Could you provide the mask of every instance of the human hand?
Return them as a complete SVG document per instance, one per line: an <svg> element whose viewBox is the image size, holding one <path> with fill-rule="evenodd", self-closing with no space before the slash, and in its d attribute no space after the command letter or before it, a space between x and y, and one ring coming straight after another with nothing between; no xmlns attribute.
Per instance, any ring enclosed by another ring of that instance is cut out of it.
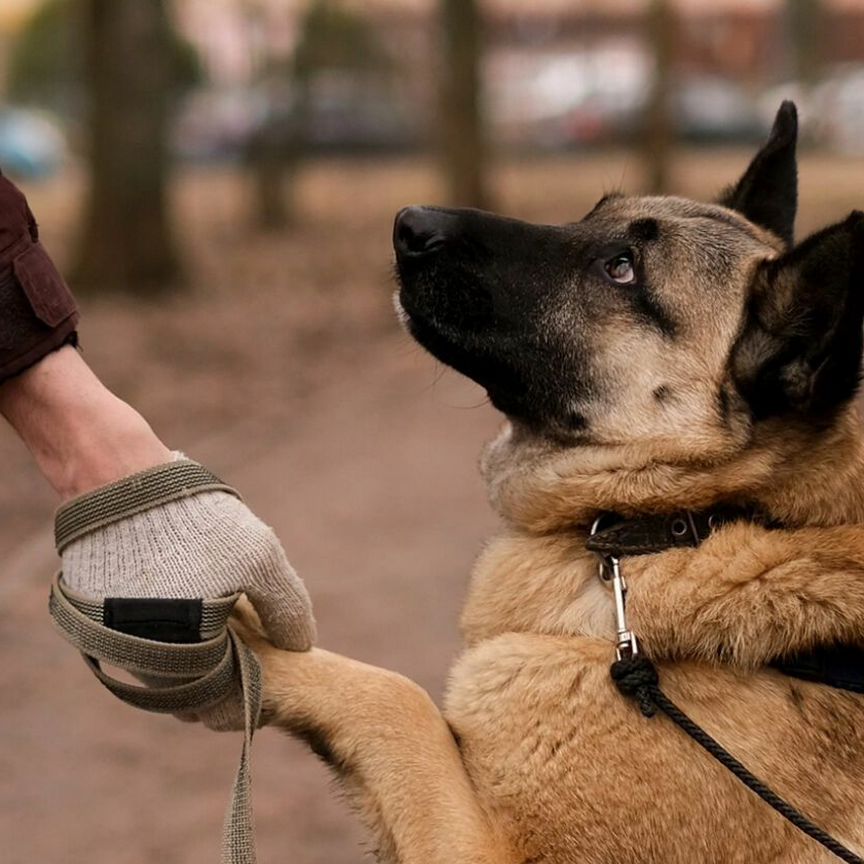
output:
<svg viewBox="0 0 864 864"><path fill-rule="evenodd" d="M198 470L197 463L181 458L174 462L150 469L74 499L57 512L58 546L63 558L63 582L77 594L103 604L107 598L212 599L244 592L252 603L270 640L280 648L305 652L315 639L315 626L307 590L292 569L275 534L227 487L193 489L160 503L159 498L166 481L177 482L184 470ZM239 690L223 702L196 717L212 728L237 728L243 711ZM105 518L89 519L89 529L76 531L74 526L86 512L105 512ZM141 496L149 501L147 508L129 515L131 496ZM165 683L147 680L148 685Z"/></svg>

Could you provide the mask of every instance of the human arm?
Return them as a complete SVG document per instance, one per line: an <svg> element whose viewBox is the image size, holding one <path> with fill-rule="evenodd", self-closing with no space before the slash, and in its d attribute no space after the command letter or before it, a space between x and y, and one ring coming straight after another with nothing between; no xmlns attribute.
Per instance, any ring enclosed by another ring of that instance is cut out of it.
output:
<svg viewBox="0 0 864 864"><path fill-rule="evenodd" d="M158 438L144 418L105 387L74 348L67 345L49 354L34 366L0 385L0 411L31 451L37 465L62 502L171 459L170 451Z"/></svg>
<svg viewBox="0 0 864 864"><path fill-rule="evenodd" d="M164 445L139 413L108 390L69 342L69 334L41 342L34 360L33 333L45 335L41 314L53 319L51 309L73 310L59 323L77 327L75 303L41 246L32 267L20 264L21 249L35 249L29 209L20 193L0 177L0 271L9 277L6 293L0 292L0 360L10 361L0 367L0 411L29 448L40 469L66 509L90 501L110 490L147 487L153 480L149 468L187 460ZM219 489L204 489L167 501L157 501L140 512L105 523L62 546L63 580L70 588L97 602L110 598L209 599L245 592L255 605L274 643L290 650L306 650L316 638L308 593L288 562L276 535L235 495ZM18 238L3 247L3 236Z"/></svg>

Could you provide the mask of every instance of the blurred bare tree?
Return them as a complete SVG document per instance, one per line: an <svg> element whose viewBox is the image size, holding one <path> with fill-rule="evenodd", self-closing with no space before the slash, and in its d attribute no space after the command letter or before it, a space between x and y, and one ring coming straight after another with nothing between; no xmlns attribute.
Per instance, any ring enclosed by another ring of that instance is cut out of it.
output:
<svg viewBox="0 0 864 864"><path fill-rule="evenodd" d="M265 50L261 62L260 85L266 94L267 114L250 141L249 153L256 203L255 221L262 229L278 229L290 223L294 216L294 181L304 153L310 148L315 118L315 106L322 101L322 92L335 84L337 90L349 82L357 94L367 85L376 91L378 98L384 98L394 67L371 25L362 14L335 0L312 0L301 20L299 39L292 56L287 58L269 55Z"/></svg>
<svg viewBox="0 0 864 864"><path fill-rule="evenodd" d="M291 225L295 216L295 180L302 152L301 129L294 109L281 115L274 113L268 115L250 137L247 151L253 188L255 226L262 230L276 230ZM268 102L270 112L274 107L275 101L272 97ZM268 90L281 89L276 83ZM271 67L267 77L276 75Z"/></svg>
<svg viewBox="0 0 864 864"><path fill-rule="evenodd" d="M442 158L450 203L481 208L490 206L487 170L488 153L482 97L481 70L483 33L480 13L476 0L440 0L439 8L442 34L441 76L440 91L442 124L441 129Z"/></svg>
<svg viewBox="0 0 864 864"><path fill-rule="evenodd" d="M294 181L300 159L301 143L295 108L290 63L284 56L275 56L268 45L267 33L268 21L266 8L255 0L246 0L244 6L249 31L255 44L252 46L257 68L256 83L265 95L266 113L248 141L246 154L252 189L254 227L265 231L279 229L291 223L294 217Z"/></svg>
<svg viewBox="0 0 864 864"><path fill-rule="evenodd" d="M643 146L648 191L657 194L666 193L670 184L670 164L674 141L674 131L671 100L672 94L673 67L676 43L676 19L670 0L650 0L647 31L654 63L654 68L645 115Z"/></svg>
<svg viewBox="0 0 864 864"><path fill-rule="evenodd" d="M822 0L786 0L785 12L791 55L792 76L804 84L813 84L818 80L822 59L824 13Z"/></svg>
<svg viewBox="0 0 864 864"><path fill-rule="evenodd" d="M24 104L36 104L50 109L65 117L73 115L79 110L82 93L83 64L81 59L82 31L82 6L74 0L49 0L37 8L11 47L8 68L8 95L11 100Z"/></svg>
<svg viewBox="0 0 864 864"><path fill-rule="evenodd" d="M169 136L170 111L180 75L176 45L164 0L82 0L84 12L84 72L88 104L87 125L89 133L88 159L90 178L81 236L71 278L79 289L152 295L172 290L182 284L183 276L168 200L168 184L170 169Z"/></svg>

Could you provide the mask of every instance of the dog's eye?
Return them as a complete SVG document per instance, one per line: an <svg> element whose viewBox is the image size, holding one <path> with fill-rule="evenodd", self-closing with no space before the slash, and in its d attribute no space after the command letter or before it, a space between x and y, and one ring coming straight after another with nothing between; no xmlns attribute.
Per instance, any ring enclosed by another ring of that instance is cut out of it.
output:
<svg viewBox="0 0 864 864"><path fill-rule="evenodd" d="M605 273L615 282L619 284L631 284L636 281L636 277L633 254L629 251L625 251L606 261L604 265Z"/></svg>

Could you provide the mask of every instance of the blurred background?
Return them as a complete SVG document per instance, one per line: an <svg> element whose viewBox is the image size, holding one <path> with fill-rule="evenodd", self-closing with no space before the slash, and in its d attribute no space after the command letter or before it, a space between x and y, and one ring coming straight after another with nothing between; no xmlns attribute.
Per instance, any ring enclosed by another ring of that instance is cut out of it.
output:
<svg viewBox="0 0 864 864"><path fill-rule="evenodd" d="M0 167L23 186L40 223L43 240L81 298L84 355L110 386L142 411L167 443L200 460L240 488L253 508L276 529L316 601L321 645L410 674L439 698L458 643L458 612L472 558L494 526L475 467L477 453L498 423L479 389L435 365L401 333L392 315L390 225L398 207L421 202L481 206L540 222L579 219L606 190L671 191L708 199L741 173L783 98L795 98L803 121L799 234L864 205L864 1L852 0L110 0L1 0L0 5ZM0 651L0 859L6 864L46 862L201 864L217 860L221 819L241 741L128 708L105 694L51 628L45 610L48 580L56 564L51 542L52 495L12 432L0 427ZM267 730L257 740L254 767L261 863L346 864L364 859L363 834L330 788L327 773L303 748Z"/></svg>

